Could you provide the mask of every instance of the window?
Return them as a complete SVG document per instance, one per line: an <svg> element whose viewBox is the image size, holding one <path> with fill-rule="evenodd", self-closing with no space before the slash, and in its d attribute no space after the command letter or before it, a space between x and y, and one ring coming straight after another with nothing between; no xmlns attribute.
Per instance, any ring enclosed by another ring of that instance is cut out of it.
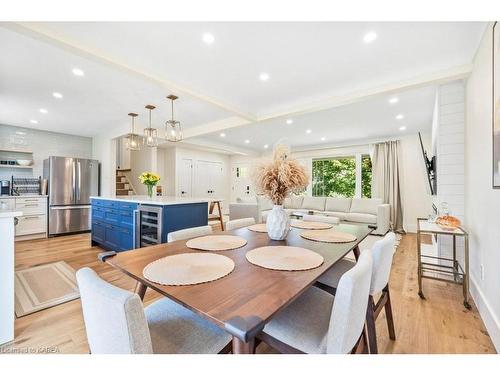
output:
<svg viewBox="0 0 500 375"><path fill-rule="evenodd" d="M371 198L371 189L372 169L371 160L369 155L358 155L357 157L353 156L337 158L333 158L313 160L312 165L313 172L312 191L312 196L341 197L346 197L351 198L356 196L360 196L364 198ZM361 170L361 176L356 176L356 170ZM356 160L360 160L361 166L356 167Z"/></svg>
<svg viewBox="0 0 500 375"><path fill-rule="evenodd" d="M371 159L369 155L362 155L361 160L361 190L363 198L371 198L371 192L372 172L372 166Z"/></svg>
<svg viewBox="0 0 500 375"><path fill-rule="evenodd" d="M347 157L345 158L337 158L313 160L313 179L312 196L318 196L341 197L354 197L356 188L356 162L354 157Z"/></svg>

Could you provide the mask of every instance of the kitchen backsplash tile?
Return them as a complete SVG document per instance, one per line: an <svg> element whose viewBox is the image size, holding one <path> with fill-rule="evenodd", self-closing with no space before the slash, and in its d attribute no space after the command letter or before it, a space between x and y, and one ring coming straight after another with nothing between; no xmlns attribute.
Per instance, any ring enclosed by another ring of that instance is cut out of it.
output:
<svg viewBox="0 0 500 375"><path fill-rule="evenodd" d="M25 150L33 152L33 169L22 169L0 168L0 180L6 179L10 179L12 175L20 177L35 177L42 176L43 172L43 160L51 156L59 156L88 158L92 158L92 138L45 131L4 125L0 125L0 149L8 149Z"/></svg>

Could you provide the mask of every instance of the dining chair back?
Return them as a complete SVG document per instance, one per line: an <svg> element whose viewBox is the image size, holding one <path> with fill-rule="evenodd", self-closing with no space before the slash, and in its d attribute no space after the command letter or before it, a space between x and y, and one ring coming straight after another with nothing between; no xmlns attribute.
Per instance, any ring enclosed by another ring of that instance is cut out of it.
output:
<svg viewBox="0 0 500 375"><path fill-rule="evenodd" d="M305 221L322 222L330 224L339 224L340 221L339 218L331 216L318 215L314 215L304 214L302 219Z"/></svg>
<svg viewBox="0 0 500 375"><path fill-rule="evenodd" d="M149 354L153 353L152 343L148 326L142 303L138 295L116 287L102 280L92 269L86 267L77 271L76 276L80 294L86 332L90 351L94 354Z"/></svg>
<svg viewBox="0 0 500 375"><path fill-rule="evenodd" d="M226 223L225 228L227 231L241 228L256 224L255 223L255 219L252 217L248 218L246 218L231 220L227 222Z"/></svg>
<svg viewBox="0 0 500 375"><path fill-rule="evenodd" d="M202 226L184 229L176 231L170 232L167 237L167 242L172 242L181 240L185 240L193 238L207 235L212 234L213 231L211 225L205 225L207 226Z"/></svg>
<svg viewBox="0 0 500 375"><path fill-rule="evenodd" d="M372 268L373 263L371 250L366 250L360 256L355 266L341 276L337 289L332 310L328 333L327 348L328 353L340 353L345 354L350 352L355 346L363 331L366 317L370 287Z"/></svg>
<svg viewBox="0 0 500 375"><path fill-rule="evenodd" d="M385 235L385 237L375 243L372 248L373 263L373 267L370 291L370 295L379 294L388 283L390 275L393 257L395 250L395 246L396 236L394 232L390 232Z"/></svg>

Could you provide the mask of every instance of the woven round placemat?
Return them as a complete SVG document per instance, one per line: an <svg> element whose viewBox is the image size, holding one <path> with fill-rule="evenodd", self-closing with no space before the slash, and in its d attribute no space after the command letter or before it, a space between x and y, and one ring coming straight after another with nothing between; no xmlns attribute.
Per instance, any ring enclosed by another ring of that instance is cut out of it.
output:
<svg viewBox="0 0 500 375"><path fill-rule="evenodd" d="M322 256L310 250L298 247L286 246L266 246L264 247L257 248L246 253L246 257L249 262L253 264L267 269L287 271L300 271L307 270L319 267L323 262L324 260Z"/></svg>
<svg viewBox="0 0 500 375"><path fill-rule="evenodd" d="M236 249L246 245L247 244L247 240L241 237L233 235L209 235L191 239L186 242L186 246L193 249L211 251L220 251Z"/></svg>
<svg viewBox="0 0 500 375"><path fill-rule="evenodd" d="M291 222L291 226L295 228L313 230L323 230L333 228L333 224L322 222L305 221L299 220L292 220Z"/></svg>
<svg viewBox="0 0 500 375"><path fill-rule="evenodd" d="M307 239L320 242L337 243L346 243L356 241L357 237L349 233L341 232L334 230L324 230L320 231L316 230L307 230L300 233L300 236Z"/></svg>
<svg viewBox="0 0 500 375"><path fill-rule="evenodd" d="M247 229L251 231L263 233L267 233L267 228L265 223L261 223L259 224L255 224L247 227Z"/></svg>
<svg viewBox="0 0 500 375"><path fill-rule="evenodd" d="M143 270L143 274L146 279L159 284L177 286L198 284L213 281L221 278L227 275L233 271L235 266L234 262L229 258L223 255L207 253L184 253L165 257L157 260L147 265Z"/></svg>

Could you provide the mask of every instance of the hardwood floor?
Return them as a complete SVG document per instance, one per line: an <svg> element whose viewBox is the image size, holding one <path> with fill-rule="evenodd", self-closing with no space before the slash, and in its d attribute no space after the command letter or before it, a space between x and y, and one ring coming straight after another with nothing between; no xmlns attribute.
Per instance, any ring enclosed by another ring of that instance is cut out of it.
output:
<svg viewBox="0 0 500 375"><path fill-rule="evenodd" d="M377 324L379 353L495 353L495 350L474 304L471 312L462 306L461 286L424 279L424 288L427 300L423 301L417 296L416 255L416 237L412 234L404 235L395 255L390 284L397 340L389 341L384 313L380 314ZM15 325L15 341L0 348L0 352L25 352L30 347L41 352L78 353L88 353L88 349L79 299L17 319ZM85 266L91 267L106 280L122 288L133 290L135 282L131 279L97 260L97 255L102 249L91 247L88 233L70 236L20 242L16 243L16 270L56 261L64 260L76 270ZM145 304L151 303L158 295L150 290L146 293ZM257 351L262 353L271 352L269 348L260 346Z"/></svg>

